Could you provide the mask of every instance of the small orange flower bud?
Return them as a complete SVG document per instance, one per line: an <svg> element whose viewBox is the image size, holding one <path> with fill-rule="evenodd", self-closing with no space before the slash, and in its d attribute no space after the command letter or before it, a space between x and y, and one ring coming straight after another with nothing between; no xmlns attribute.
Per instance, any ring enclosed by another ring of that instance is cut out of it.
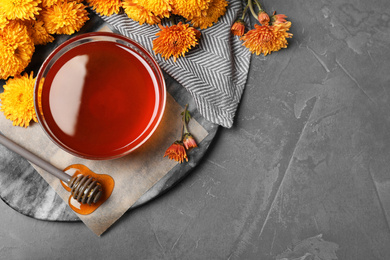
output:
<svg viewBox="0 0 390 260"><path fill-rule="evenodd" d="M269 21L270 23L270 18L268 14L265 12L263 11L258 14L258 19L260 23L260 24L264 25L268 25Z"/></svg>
<svg viewBox="0 0 390 260"><path fill-rule="evenodd" d="M276 14L276 15L274 14L271 18L271 23L272 21L273 25L284 23L286 22L286 20L287 16L283 14Z"/></svg>
<svg viewBox="0 0 390 260"><path fill-rule="evenodd" d="M186 133L184 136L183 141L183 143L186 149L189 150L189 149L198 147L196 142L192 135L190 133Z"/></svg>
<svg viewBox="0 0 390 260"><path fill-rule="evenodd" d="M245 22L241 19L238 20L233 24L231 28L231 33L232 31L233 35L238 36L242 36L244 34L245 30Z"/></svg>

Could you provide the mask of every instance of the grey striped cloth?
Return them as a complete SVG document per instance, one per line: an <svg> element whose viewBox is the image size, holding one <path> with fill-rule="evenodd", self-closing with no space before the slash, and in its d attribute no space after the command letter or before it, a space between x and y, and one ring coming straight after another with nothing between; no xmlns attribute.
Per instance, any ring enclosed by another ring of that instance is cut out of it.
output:
<svg viewBox="0 0 390 260"><path fill-rule="evenodd" d="M220 18L218 22L211 27L200 31L202 33L199 46L190 50L184 58L180 57L174 62L172 57L166 60L153 52L153 46L152 41L157 38L156 33L160 30L157 25L150 26L146 24L142 25L128 18L126 14L115 14L109 17L101 17L122 34L136 41L142 45L152 54L163 70L175 79L190 92L194 99L200 113L208 120L212 122L223 126L229 128L233 125L233 119L242 95L245 85L249 68L250 60L250 52L243 46L238 37L231 34L230 29L232 25L238 17L242 15L242 0L230 0L228 5L226 14Z"/></svg>

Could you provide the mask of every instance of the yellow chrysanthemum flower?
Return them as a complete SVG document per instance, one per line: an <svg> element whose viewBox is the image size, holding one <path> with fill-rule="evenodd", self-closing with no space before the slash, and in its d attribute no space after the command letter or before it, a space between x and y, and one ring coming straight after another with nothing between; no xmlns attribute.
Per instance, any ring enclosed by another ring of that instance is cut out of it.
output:
<svg viewBox="0 0 390 260"><path fill-rule="evenodd" d="M2 111L7 119L13 121L13 125L25 127L29 126L31 120L38 122L34 107L33 96L34 87L35 79L33 78L33 74L31 71L30 77L26 72L24 75L9 79L4 86L4 92L0 94L1 106L0 111Z"/></svg>
<svg viewBox="0 0 390 260"><path fill-rule="evenodd" d="M161 30L155 35L159 37L153 41L153 51L162 55L166 59L173 55L174 61L181 56L185 56L185 53L198 44L198 39L200 36L200 32L187 24L183 24L181 22L176 25L168 26L164 27L159 24Z"/></svg>
<svg viewBox="0 0 390 260"><path fill-rule="evenodd" d="M287 32L291 26L291 22L287 22L285 23L277 24L272 26L266 25L261 25L255 24L255 29L249 31L243 36L239 39L244 41L243 45L248 48L252 53L256 53L256 55L263 53L265 56L271 52L278 51L282 48L287 48L288 43L286 38L291 38L292 34Z"/></svg>
<svg viewBox="0 0 390 260"><path fill-rule="evenodd" d="M6 79L11 76L15 76L23 71L29 63L33 54L35 50L34 44L28 33L26 26L19 22L14 21L10 21L8 25L4 29L0 30L0 79Z"/></svg>
<svg viewBox="0 0 390 260"><path fill-rule="evenodd" d="M204 17L203 15L195 17L191 20L192 24L196 27L201 27L199 28L204 29L212 26L213 24L214 23L218 21L219 17L220 17L225 14L226 10L226 7L228 4L226 0L212 0L212 1L209 6L210 7L206 10L206 14Z"/></svg>
<svg viewBox="0 0 390 260"><path fill-rule="evenodd" d="M140 6L141 6L150 11L156 16L158 16L162 18L165 17L170 17L170 13L172 10L172 8L169 0L133 0L133 4L134 3Z"/></svg>
<svg viewBox="0 0 390 260"><path fill-rule="evenodd" d="M54 41L54 37L49 34L44 26L44 25L43 21L37 20L32 20L30 21L26 21L27 30L35 45L45 45L50 42Z"/></svg>
<svg viewBox="0 0 390 260"><path fill-rule="evenodd" d="M46 29L49 34L66 34L70 35L80 30L87 20L89 20L87 11L84 4L75 2L69 2L65 1L63 2L59 2L51 7L43 10L41 14L44 25Z"/></svg>
<svg viewBox="0 0 390 260"><path fill-rule="evenodd" d="M171 6L172 4L172 13L178 15L182 16L188 20L190 20L194 17L199 17L202 15L206 15L205 9L206 10L207 10L211 1L212 0L170 0L172 1Z"/></svg>
<svg viewBox="0 0 390 260"><path fill-rule="evenodd" d="M18 19L25 20L34 19L35 15L38 15L41 8L37 5L41 3L41 0L0 0L0 7L5 15L7 19L12 20Z"/></svg>
<svg viewBox="0 0 390 260"><path fill-rule="evenodd" d="M134 3L133 0L125 0L122 4L122 5L127 16L135 21L137 21L142 25L143 23L147 23L151 25L160 23L161 19L153 14L152 12Z"/></svg>
<svg viewBox="0 0 390 260"><path fill-rule="evenodd" d="M95 10L102 15L110 16L111 15L119 12L120 8L122 5L122 1L120 0L87 0L87 3L91 6L92 6L94 10Z"/></svg>

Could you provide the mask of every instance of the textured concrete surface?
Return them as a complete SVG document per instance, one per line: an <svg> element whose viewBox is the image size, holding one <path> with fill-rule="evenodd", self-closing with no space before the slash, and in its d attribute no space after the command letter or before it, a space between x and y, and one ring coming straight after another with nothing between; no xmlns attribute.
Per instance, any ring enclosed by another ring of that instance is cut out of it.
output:
<svg viewBox="0 0 390 260"><path fill-rule="evenodd" d="M380 259L390 259L390 147L390 87L390 2L385 0L375 1L302 1L265 0L264 5L267 10L276 10L289 16L293 23L293 36L288 49L268 56L253 57L247 87L233 128L220 131L203 160L188 178L167 194L127 214L99 239L80 223L62 223L38 221L17 213L0 202L0 257L4 259L60 259L64 258L131 259Z"/></svg>

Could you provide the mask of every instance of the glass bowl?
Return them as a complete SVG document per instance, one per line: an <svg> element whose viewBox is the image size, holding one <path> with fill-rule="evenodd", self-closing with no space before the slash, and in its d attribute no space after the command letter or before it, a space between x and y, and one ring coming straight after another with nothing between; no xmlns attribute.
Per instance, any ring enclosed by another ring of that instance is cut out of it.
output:
<svg viewBox="0 0 390 260"><path fill-rule="evenodd" d="M161 120L165 108L166 98L166 90L164 78L161 70L151 55L139 44L121 35L105 32L93 32L74 37L57 47L43 63L37 75L34 92L34 104L39 123L43 130L52 141L61 148L71 154L79 157L94 160L104 160L118 158L128 154L136 149L146 142L155 131Z"/></svg>

